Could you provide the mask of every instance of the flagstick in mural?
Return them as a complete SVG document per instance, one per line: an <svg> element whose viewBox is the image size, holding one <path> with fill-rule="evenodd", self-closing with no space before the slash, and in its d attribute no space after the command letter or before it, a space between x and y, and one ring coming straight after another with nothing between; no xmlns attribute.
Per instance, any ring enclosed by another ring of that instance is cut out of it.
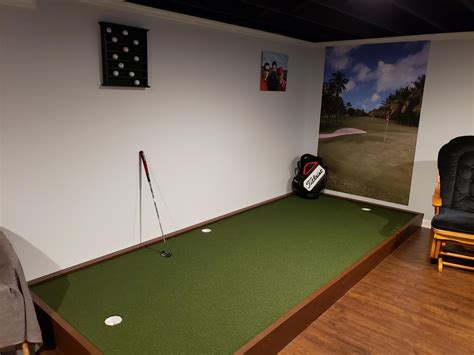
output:
<svg viewBox="0 0 474 355"><path fill-rule="evenodd" d="M342 47L327 47L326 53L320 122L318 153L326 162L331 173L328 177L327 189L348 193L401 204L408 204L418 129L430 42L426 41L417 41Z"/></svg>
<svg viewBox="0 0 474 355"><path fill-rule="evenodd" d="M385 118L386 122L385 131L383 143L383 146L385 146L385 143L387 135L388 127L390 119L390 117L387 113L386 120Z"/></svg>

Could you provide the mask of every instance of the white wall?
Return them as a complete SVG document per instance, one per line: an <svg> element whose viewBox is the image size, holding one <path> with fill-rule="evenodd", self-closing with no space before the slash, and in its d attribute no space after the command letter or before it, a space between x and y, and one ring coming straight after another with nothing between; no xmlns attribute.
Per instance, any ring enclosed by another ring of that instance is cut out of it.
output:
<svg viewBox="0 0 474 355"><path fill-rule="evenodd" d="M311 48L276 40L270 40L100 8L94 6L56 0L42 0L35 11L0 6L0 21L3 25L0 40L5 42L7 73L2 77L6 82L2 144L3 154L3 226L17 250L29 279L132 245L139 241L138 170L138 151L144 148L160 191L158 201L167 233L288 192L293 159L302 153L304 128L311 120L309 108L314 106L311 90ZM150 90L101 89L99 26L100 19L149 29ZM259 68L262 49L289 54L288 92L259 92ZM144 185L143 238L147 239L159 235L147 185Z"/></svg>
<svg viewBox="0 0 474 355"><path fill-rule="evenodd" d="M425 213L425 219L431 220L433 213L433 208L431 204L431 197L434 191L437 173L437 157L439 149L452 138L463 135L474 135L474 112L473 108L474 96L474 38L459 40L435 40L431 42L426 78L418 136L409 205L411 209Z"/></svg>
<svg viewBox="0 0 474 355"><path fill-rule="evenodd" d="M310 87L306 95L307 95L309 104L307 108L307 118L304 123L304 131L302 152L315 153L317 152L317 145L319 133L319 123L321 108L322 90L322 86L324 74L324 67L325 49L321 47L322 48L313 48L311 55L311 75L312 79L310 83Z"/></svg>

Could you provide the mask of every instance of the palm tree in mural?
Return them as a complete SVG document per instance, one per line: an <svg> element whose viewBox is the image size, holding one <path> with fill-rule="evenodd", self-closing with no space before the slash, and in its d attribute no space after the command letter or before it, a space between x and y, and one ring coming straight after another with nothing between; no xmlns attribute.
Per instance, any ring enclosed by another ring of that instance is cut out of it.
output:
<svg viewBox="0 0 474 355"><path fill-rule="evenodd" d="M413 82L413 86L411 90L411 93L410 98L413 104L413 112L414 112L418 115L420 114L421 110L422 98L424 89L425 81L425 75L422 75L417 78L417 80Z"/></svg>
<svg viewBox="0 0 474 355"><path fill-rule="evenodd" d="M370 115L375 117L384 118L388 120L397 120L399 124L402 124L412 126L418 126L420 116L425 80L425 75L421 75L409 86L403 87L398 89L392 93L382 102L380 106L370 112Z"/></svg>
<svg viewBox="0 0 474 355"><path fill-rule="evenodd" d="M346 77L344 73L343 73L339 71L333 73L329 82L333 87L334 91L334 93L338 98L342 92L346 90L346 86L345 86L348 82L349 81Z"/></svg>
<svg viewBox="0 0 474 355"><path fill-rule="evenodd" d="M340 95L340 94L347 89L345 85L349 82L344 73L338 71L333 73L329 82L329 86L330 86L335 96L333 100L335 107L335 116L337 121L338 113L342 113L345 109L344 103Z"/></svg>
<svg viewBox="0 0 474 355"><path fill-rule="evenodd" d="M411 103L410 96L410 89L407 87L398 89L387 97L382 104L384 106L389 118L396 118L400 123L403 115L407 110Z"/></svg>
<svg viewBox="0 0 474 355"><path fill-rule="evenodd" d="M335 89L334 85L330 82L323 82L322 105L322 114L326 116L327 118L327 122L329 123L332 114L335 114L337 106L336 103Z"/></svg>
<svg viewBox="0 0 474 355"><path fill-rule="evenodd" d="M353 116L355 111L351 103L352 102L347 102L345 105L346 112L347 116Z"/></svg>

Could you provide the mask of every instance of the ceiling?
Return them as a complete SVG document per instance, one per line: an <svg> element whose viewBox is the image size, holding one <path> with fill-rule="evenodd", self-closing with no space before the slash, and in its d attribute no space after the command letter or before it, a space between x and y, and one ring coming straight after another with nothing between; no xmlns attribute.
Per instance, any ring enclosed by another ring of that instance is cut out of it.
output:
<svg viewBox="0 0 474 355"><path fill-rule="evenodd" d="M128 0L128 2L189 15L283 35L312 42L322 42L426 34L474 31L474 0L286 0Z"/></svg>

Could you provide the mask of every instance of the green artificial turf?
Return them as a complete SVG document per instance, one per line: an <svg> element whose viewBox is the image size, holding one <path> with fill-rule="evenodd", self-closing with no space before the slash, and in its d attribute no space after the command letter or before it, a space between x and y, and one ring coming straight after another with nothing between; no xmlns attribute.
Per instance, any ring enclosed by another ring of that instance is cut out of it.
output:
<svg viewBox="0 0 474 355"><path fill-rule="evenodd" d="M322 195L318 200L306 200L292 196L209 225L213 232L206 234L196 230L168 240L167 245L173 252L172 258L162 258L157 251L144 248L34 287L33 291L82 334L106 354L195 354L232 353L310 294L337 276L412 218L412 214L371 206L372 212L361 211L362 203ZM104 318L117 314L123 317L123 323L114 327L104 326ZM154 247L161 250L160 243Z"/></svg>

